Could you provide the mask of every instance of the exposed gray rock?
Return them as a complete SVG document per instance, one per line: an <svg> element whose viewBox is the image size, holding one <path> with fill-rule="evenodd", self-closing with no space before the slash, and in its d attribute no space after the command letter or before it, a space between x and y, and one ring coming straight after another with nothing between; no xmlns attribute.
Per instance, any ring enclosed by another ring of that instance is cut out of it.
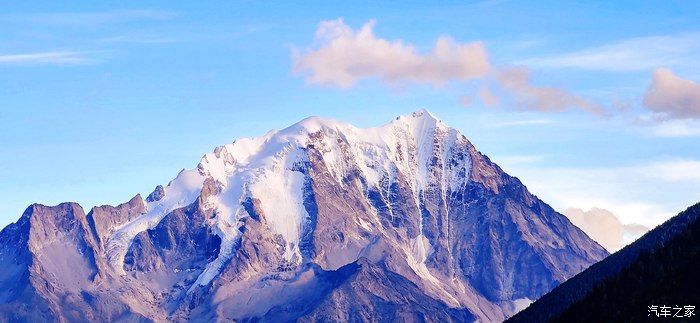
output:
<svg viewBox="0 0 700 323"><path fill-rule="evenodd" d="M153 192L148 195L146 201L149 202L155 202L160 200L166 194L162 185L157 185Z"/></svg>

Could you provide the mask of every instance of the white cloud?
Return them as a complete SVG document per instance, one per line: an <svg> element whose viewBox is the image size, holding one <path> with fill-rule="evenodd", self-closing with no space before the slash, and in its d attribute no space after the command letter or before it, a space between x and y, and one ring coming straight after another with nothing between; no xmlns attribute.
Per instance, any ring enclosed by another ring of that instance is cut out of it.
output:
<svg viewBox="0 0 700 323"><path fill-rule="evenodd" d="M346 89L353 87L360 79L375 78L389 84L406 83L430 84L439 86L452 82L480 81L483 85L477 94L481 102L487 106L500 106L501 94L505 94L505 98L511 98L517 106L527 109L551 112L577 108L595 114L604 114L603 108L592 102L570 93L564 89L553 87L535 85L531 78L530 71L525 68L506 68L492 67L488 59L487 51L481 42L459 43L448 37L444 36L438 38L432 50L426 53L419 53L413 45L405 43L400 40L388 40L376 37L373 30L375 22L371 21L365 24L357 31L352 29L340 19L320 22L312 47L306 50L292 49L293 70L297 73L305 76L308 83L334 86ZM475 100L470 96L464 95L458 99L464 106L471 106ZM485 85L490 81L503 93L496 94Z"/></svg>
<svg viewBox="0 0 700 323"><path fill-rule="evenodd" d="M660 36L640 37L623 40L597 47L589 48L578 51L551 56L527 59L519 62L532 67L545 68L569 68L589 70L598 70L618 72L651 70L660 66L695 66L698 62L697 53L700 48L700 33L689 33L688 34Z"/></svg>
<svg viewBox="0 0 700 323"><path fill-rule="evenodd" d="M700 118L700 84L689 80L683 79L677 76L669 69L663 68L659 68L654 71L651 84L644 97L644 105L655 112L660 113L669 118L677 118L681 119L686 118Z"/></svg>
<svg viewBox="0 0 700 323"><path fill-rule="evenodd" d="M342 19L323 21L316 32L315 40L316 48L303 52L296 50L293 54L294 70L299 73L306 73L307 81L314 84L329 85L350 89L358 80L365 78L377 78L388 83L408 82L441 85L453 80L465 80L482 77L489 71L490 67L485 48L481 42L459 43L446 36L438 38L432 51L420 54L411 44L406 44L399 40L391 41L375 37L373 30L374 20L364 24L360 30L355 31L345 24Z"/></svg>
<svg viewBox="0 0 700 323"><path fill-rule="evenodd" d="M498 84L506 90L515 100L519 106L532 110L536 110L548 112L554 112L563 111L572 108L577 108L593 114L601 115L606 113L605 109L601 106L593 102L572 94L563 89L547 86L537 86L532 82L530 70L526 68L514 68L502 69L496 73Z"/></svg>
<svg viewBox="0 0 700 323"><path fill-rule="evenodd" d="M0 55L0 65L82 65L98 63L98 60L89 56L87 52L65 51L51 51L47 52L28 53L20 54L14 54Z"/></svg>
<svg viewBox="0 0 700 323"><path fill-rule="evenodd" d="M615 252L638 238L649 230L649 228L639 224L624 224L611 212L607 210L598 208L592 208L588 211L584 211L579 208L568 208L561 213L567 216L572 223L580 228L594 240L600 244L610 252Z"/></svg>

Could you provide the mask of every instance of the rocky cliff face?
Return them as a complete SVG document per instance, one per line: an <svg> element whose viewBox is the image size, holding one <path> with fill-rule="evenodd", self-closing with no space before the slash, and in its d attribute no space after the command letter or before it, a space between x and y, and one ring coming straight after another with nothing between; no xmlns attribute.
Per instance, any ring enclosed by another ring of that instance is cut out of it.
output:
<svg viewBox="0 0 700 323"><path fill-rule="evenodd" d="M528 192L518 179L510 176L475 149L465 137L423 110L376 128L361 129L339 122L312 117L281 131L224 145L203 157L197 168L183 171L165 187L159 187L144 200L138 195L124 205L95 207L86 215L77 204L66 203L53 207L32 205L17 222L0 232L0 262L11 264L0 270L0 311L12 320L142 320L234 319L374 321L392 319L443 321L499 321L608 254L563 216Z"/></svg>

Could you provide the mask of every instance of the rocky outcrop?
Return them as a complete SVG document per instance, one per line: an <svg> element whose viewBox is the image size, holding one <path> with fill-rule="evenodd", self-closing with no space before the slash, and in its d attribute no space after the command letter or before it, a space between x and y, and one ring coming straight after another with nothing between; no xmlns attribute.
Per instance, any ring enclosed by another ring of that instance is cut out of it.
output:
<svg viewBox="0 0 700 323"><path fill-rule="evenodd" d="M107 205L95 207L88 213L87 218L96 240L97 240L100 249L103 249L107 238L113 233L113 229L118 226L128 222L145 212L145 205L140 195L137 194L129 201L115 207Z"/></svg>

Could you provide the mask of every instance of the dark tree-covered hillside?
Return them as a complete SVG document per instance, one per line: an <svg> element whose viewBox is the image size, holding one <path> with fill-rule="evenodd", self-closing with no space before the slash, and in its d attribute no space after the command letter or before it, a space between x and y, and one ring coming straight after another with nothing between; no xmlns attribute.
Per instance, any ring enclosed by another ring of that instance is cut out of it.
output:
<svg viewBox="0 0 700 323"><path fill-rule="evenodd" d="M511 322L635 322L651 320L659 320L654 312L650 314L648 306L663 306L670 306L671 315L685 315L685 309L679 313L672 308L700 305L700 204L696 204L647 234L636 242L564 283L520 313L509 320ZM687 322L700 321L697 309L693 317L673 318L673 322Z"/></svg>

